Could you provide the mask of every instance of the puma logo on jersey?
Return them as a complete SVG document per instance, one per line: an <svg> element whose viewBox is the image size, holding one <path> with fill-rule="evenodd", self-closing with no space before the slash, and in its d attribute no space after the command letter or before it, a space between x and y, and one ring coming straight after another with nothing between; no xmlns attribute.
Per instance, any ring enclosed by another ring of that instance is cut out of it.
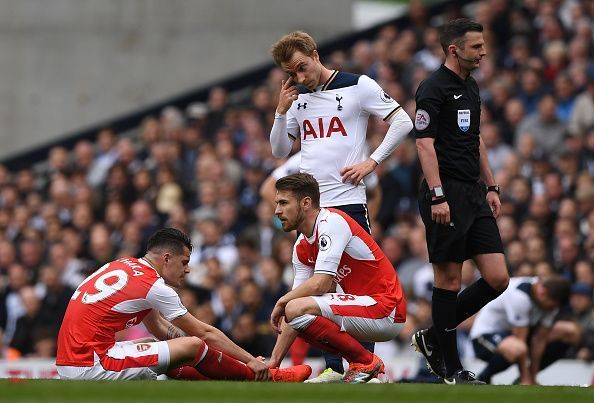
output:
<svg viewBox="0 0 594 403"><path fill-rule="evenodd" d="M348 136L345 128L342 122L339 117L332 117L328 123L327 120L321 117L317 119L317 126L306 118L303 122L303 140L306 140L310 135L313 139L324 138L330 138L333 133L339 133L344 137Z"/></svg>

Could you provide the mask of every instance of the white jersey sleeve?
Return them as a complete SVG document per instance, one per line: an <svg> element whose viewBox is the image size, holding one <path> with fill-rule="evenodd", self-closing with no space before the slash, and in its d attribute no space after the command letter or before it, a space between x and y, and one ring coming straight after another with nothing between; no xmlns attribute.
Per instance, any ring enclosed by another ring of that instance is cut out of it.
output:
<svg viewBox="0 0 594 403"><path fill-rule="evenodd" d="M362 75L359 79L359 92L361 107L364 110L369 113L379 117L388 122L400 108L400 105L383 90L377 83L377 82L365 75Z"/></svg>
<svg viewBox="0 0 594 403"><path fill-rule="evenodd" d="M288 159L286 162L272 171L271 176L276 180L289 175L297 173L300 171L301 155L301 150Z"/></svg>
<svg viewBox="0 0 594 403"><path fill-rule="evenodd" d="M300 137L300 130L299 123L294 113L294 108L297 102L293 102L293 104L287 112L286 117L286 124L287 134L291 140L295 140Z"/></svg>
<svg viewBox="0 0 594 403"><path fill-rule="evenodd" d="M151 306L162 314L166 320L171 321L182 316L188 312L186 308L182 303L178 295L171 287L167 286L162 278L159 278L153 285L145 298L150 302Z"/></svg>
<svg viewBox="0 0 594 403"><path fill-rule="evenodd" d="M530 325L530 313L532 304L528 295L519 291L511 292L503 296L504 300L503 302L506 315L508 321L512 327L525 327Z"/></svg>
<svg viewBox="0 0 594 403"><path fill-rule="evenodd" d="M298 287L304 282L311 277L312 277L313 273L312 269L300 261L297 255L296 245L293 250L292 262L293 266L294 273L294 277L292 289L296 289Z"/></svg>
<svg viewBox="0 0 594 403"><path fill-rule="evenodd" d="M314 270L315 273L327 274L335 276L337 272L338 265L345 250L352 236L350 228L347 222L339 215L331 212L327 217L319 222L318 227L318 246L319 250Z"/></svg>

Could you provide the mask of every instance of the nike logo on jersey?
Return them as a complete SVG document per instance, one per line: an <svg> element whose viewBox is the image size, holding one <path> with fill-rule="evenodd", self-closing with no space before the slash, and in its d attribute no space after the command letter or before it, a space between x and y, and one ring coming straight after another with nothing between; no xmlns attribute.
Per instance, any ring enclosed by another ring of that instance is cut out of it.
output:
<svg viewBox="0 0 594 403"><path fill-rule="evenodd" d="M456 328L452 328L452 329L445 328L444 331L447 332L451 332L456 331Z"/></svg>
<svg viewBox="0 0 594 403"><path fill-rule="evenodd" d="M459 94L461 95L454 95L454 99L456 100L460 98L460 96L461 98L463 94Z"/></svg>

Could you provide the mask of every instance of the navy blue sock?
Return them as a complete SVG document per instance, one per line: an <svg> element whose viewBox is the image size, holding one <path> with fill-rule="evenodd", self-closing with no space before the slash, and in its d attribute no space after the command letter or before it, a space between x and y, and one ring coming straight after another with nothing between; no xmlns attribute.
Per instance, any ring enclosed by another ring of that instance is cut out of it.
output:
<svg viewBox="0 0 594 403"><path fill-rule="evenodd" d="M324 352L324 357L326 364L326 368L330 368L334 371L340 373L344 373L344 370L342 357L328 352ZM374 352L375 342L361 342L361 344L364 348L373 353Z"/></svg>

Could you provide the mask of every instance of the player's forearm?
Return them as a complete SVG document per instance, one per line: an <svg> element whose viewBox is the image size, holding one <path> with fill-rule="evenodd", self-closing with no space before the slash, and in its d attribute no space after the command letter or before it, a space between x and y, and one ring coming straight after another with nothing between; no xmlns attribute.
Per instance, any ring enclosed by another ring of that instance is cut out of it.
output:
<svg viewBox="0 0 594 403"><path fill-rule="evenodd" d="M379 164L389 157L394 150L400 145L410 132L413 126L410 118L403 109L399 110L394 117L382 141L375 151L371 154L370 158L377 162Z"/></svg>
<svg viewBox="0 0 594 403"><path fill-rule="evenodd" d="M481 178L487 186L491 186L496 184L494 177L489 164L487 151L483 141L480 138L480 144L479 148L480 152L480 157L479 161L480 165L480 174Z"/></svg>
<svg viewBox="0 0 594 403"><path fill-rule="evenodd" d="M248 363L256 358L237 345L232 341L221 331L215 327L209 326L202 340L209 346L226 354L244 363Z"/></svg>
<svg viewBox="0 0 594 403"><path fill-rule="evenodd" d="M328 275L318 274L313 274L315 275L306 280L296 288L290 291L279 299L278 303L284 306L291 300L303 297L319 295L326 293L330 288L332 284L332 277Z"/></svg>
<svg viewBox="0 0 594 403"><path fill-rule="evenodd" d="M281 327L281 333L279 334L272 353L270 362L271 361L274 366L279 366L281 362L284 358L299 333L295 330L283 319Z"/></svg>
<svg viewBox="0 0 594 403"><path fill-rule="evenodd" d="M442 184L440 179L438 161L433 142L425 139L417 139L416 144L417 150L423 173L430 189L434 187Z"/></svg>
<svg viewBox="0 0 594 403"><path fill-rule="evenodd" d="M530 373L533 378L536 379L536 376L540 370L541 361L546 347L547 341L547 336L548 332L542 331L537 330L534 335L531 339L530 358Z"/></svg>
<svg viewBox="0 0 594 403"><path fill-rule="evenodd" d="M272 129L270 135L270 140L272 151L273 156L277 158L283 158L289 155L292 147L293 142L288 136L287 128L286 115L275 114L275 117Z"/></svg>

